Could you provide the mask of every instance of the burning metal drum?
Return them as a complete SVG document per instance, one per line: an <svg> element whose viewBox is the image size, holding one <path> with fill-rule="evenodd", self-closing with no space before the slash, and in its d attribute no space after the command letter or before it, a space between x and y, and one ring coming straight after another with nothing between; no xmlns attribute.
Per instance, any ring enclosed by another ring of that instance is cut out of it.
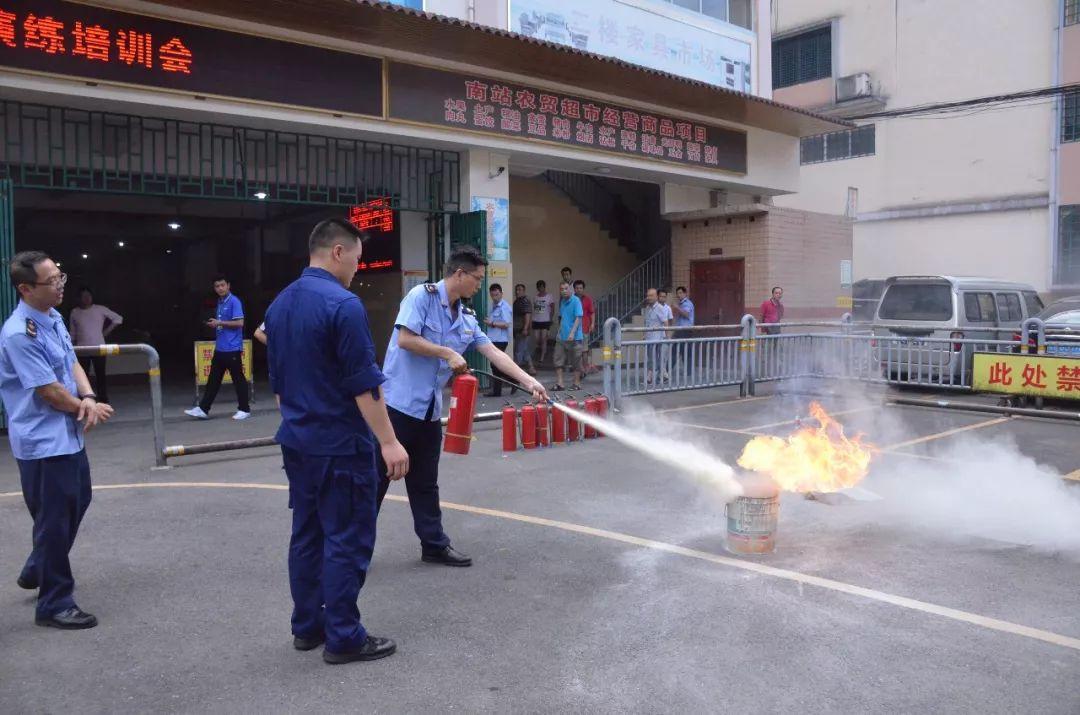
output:
<svg viewBox="0 0 1080 715"><path fill-rule="evenodd" d="M779 488L770 480L759 478L748 478L740 480L744 488L744 494L726 505L727 528L727 547L730 552L737 554L762 554L774 552L775 546L775 535L778 521L779 499Z"/></svg>

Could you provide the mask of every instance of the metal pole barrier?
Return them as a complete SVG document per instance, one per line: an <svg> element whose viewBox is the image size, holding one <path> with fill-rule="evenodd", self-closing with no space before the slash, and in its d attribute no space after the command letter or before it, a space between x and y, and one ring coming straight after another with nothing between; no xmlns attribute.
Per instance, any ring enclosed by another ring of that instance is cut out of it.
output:
<svg viewBox="0 0 1080 715"><path fill-rule="evenodd" d="M614 345L613 334L615 327L619 322L617 318L611 317L604 322L603 327L602 365L603 373L603 393L607 398L610 404L614 405L614 392L612 384L613 370L612 359L613 361Z"/></svg>
<svg viewBox="0 0 1080 715"><path fill-rule="evenodd" d="M183 456L251 448L267 447L277 445L276 437L260 437L247 439L188 445L174 445L162 448L162 458ZM474 415L474 422L487 422L500 421L502 417L502 412L487 412ZM442 418L440 421L443 426L447 425L448 418Z"/></svg>
<svg viewBox="0 0 1080 715"><path fill-rule="evenodd" d="M152 419L155 455L155 466L159 468L167 467L164 449L164 437L160 358L155 348L146 344L130 344L126 345L106 344L107 345L75 347L76 356L104 356L128 354L141 354L147 357L147 370L151 395Z"/></svg>
<svg viewBox="0 0 1080 715"><path fill-rule="evenodd" d="M612 410L622 409L622 372L623 364L622 341L622 328L621 323L617 322L613 325L614 368L613 381L613 393L610 399Z"/></svg>
<svg viewBox="0 0 1080 715"><path fill-rule="evenodd" d="M756 320L753 315L747 314L741 319L742 332L740 344L742 379L740 386L740 397L754 396L755 392L755 381L756 363L755 359L756 337Z"/></svg>

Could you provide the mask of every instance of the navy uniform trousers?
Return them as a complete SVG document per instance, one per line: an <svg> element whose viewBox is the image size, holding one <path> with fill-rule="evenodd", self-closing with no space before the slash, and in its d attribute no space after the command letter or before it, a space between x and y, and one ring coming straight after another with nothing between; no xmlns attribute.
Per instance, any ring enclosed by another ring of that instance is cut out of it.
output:
<svg viewBox="0 0 1080 715"><path fill-rule="evenodd" d="M293 519L288 561L291 593L294 600L292 631L297 637L313 639L325 634L327 651L338 653L360 649L368 636L360 621L357 600L369 567L375 542L379 477L372 455L314 456L283 446L284 467L289 481L289 502Z"/></svg>
<svg viewBox="0 0 1080 715"><path fill-rule="evenodd" d="M80 524L92 498L89 462L84 449L77 453L31 460L17 460L24 500L33 520L33 549L22 570L21 579L38 584L39 590L36 609L36 617L43 620L75 605L73 598L74 583L69 560L69 553L75 540Z"/></svg>
<svg viewBox="0 0 1080 715"><path fill-rule="evenodd" d="M409 470L404 479L414 522L414 530L420 540L424 552L437 552L450 545L450 540L443 530L437 478L442 440L442 426L440 420L420 420L388 406L388 414L396 436L409 455ZM390 484L385 463L380 455L378 459L380 480L378 491L378 503L379 509ZM435 400L428 409L430 418Z"/></svg>

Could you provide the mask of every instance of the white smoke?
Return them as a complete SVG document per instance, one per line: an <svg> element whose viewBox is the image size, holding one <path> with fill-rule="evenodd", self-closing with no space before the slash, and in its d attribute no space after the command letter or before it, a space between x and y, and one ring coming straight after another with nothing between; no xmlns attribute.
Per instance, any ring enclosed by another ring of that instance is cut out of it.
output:
<svg viewBox="0 0 1080 715"><path fill-rule="evenodd" d="M709 452L688 441L658 436L656 428L648 431L637 429L570 408L560 403L553 403L553 407L562 411L581 422L595 427L606 435L643 454L708 488L711 494L724 502L732 501L743 493L742 485L737 481L732 467Z"/></svg>

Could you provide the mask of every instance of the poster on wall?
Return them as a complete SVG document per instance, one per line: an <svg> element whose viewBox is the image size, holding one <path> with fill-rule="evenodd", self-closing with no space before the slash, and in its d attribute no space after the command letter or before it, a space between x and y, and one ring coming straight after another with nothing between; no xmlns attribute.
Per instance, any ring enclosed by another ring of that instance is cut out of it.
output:
<svg viewBox="0 0 1080 715"><path fill-rule="evenodd" d="M594 0L586 4L576 0L510 0L510 30L541 40L572 46L576 49L614 57L639 65L744 92L751 93L751 32L740 27L702 16L702 20L731 30L729 35L682 22L666 15L616 0Z"/></svg>
<svg viewBox="0 0 1080 715"><path fill-rule="evenodd" d="M487 256L490 261L509 261L509 200L505 198L479 197L473 196L472 201L472 211L485 211L487 218Z"/></svg>

